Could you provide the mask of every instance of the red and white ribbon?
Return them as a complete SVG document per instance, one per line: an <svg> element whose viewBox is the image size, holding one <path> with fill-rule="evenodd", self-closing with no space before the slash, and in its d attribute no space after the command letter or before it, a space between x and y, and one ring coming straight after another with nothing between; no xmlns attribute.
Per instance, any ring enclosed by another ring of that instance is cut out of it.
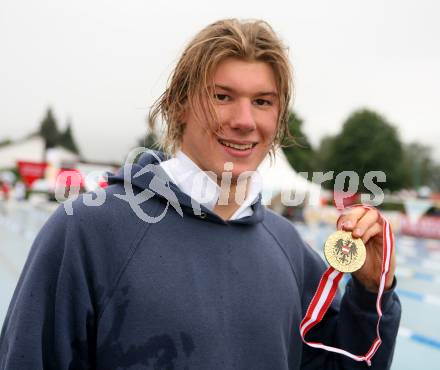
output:
<svg viewBox="0 0 440 370"><path fill-rule="evenodd" d="M320 348L332 352L338 353L349 357L356 361L360 362L364 361L371 367L371 360L382 342L380 335L379 326L382 315L381 303L387 277L389 270L394 247L394 242L391 227L388 221L381 214L380 216L383 222L383 252L381 276L376 303L376 308L378 315L378 320L376 328L377 336L367 353L364 355L356 355L342 349L334 347L318 342L310 342L305 339L306 333L321 321L328 309L336 294L339 283L343 275L343 273L336 270L331 266L326 270L321 279L316 292L311 301L305 316L300 325L300 332L303 342L308 345L315 348ZM371 209L371 207L365 206L360 206L367 209Z"/></svg>

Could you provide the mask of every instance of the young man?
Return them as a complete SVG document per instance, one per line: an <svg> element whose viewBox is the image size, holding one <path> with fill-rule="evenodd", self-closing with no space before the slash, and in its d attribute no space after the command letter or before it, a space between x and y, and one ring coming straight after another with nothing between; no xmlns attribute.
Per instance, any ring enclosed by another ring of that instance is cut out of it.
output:
<svg viewBox="0 0 440 370"><path fill-rule="evenodd" d="M325 269L325 264L301 239L291 224L262 206L259 184L255 176L241 176L254 171L269 151L278 145L285 135L291 84L290 68L283 45L266 23L223 20L206 27L193 39L184 52L163 95L153 108L150 118L153 123L161 114L166 124L165 147L173 156L143 154L136 165L127 166L109 180L104 204L96 207L85 206L84 196L73 203L72 216L59 208L37 236L13 297L0 340L0 369L266 369L365 369L367 365L337 354L306 346L301 339L299 326ZM335 300L320 324L315 327L307 339L318 341L358 354L366 353L376 335L377 318L375 304L380 274L383 243L381 219L377 211L355 208L342 216L337 225L362 238L367 246L367 262L348 283L344 296ZM372 361L372 369L389 369L400 318L400 304L394 292L394 257L382 301L383 315L380 326L382 344ZM244 201L238 201L241 188Z"/></svg>

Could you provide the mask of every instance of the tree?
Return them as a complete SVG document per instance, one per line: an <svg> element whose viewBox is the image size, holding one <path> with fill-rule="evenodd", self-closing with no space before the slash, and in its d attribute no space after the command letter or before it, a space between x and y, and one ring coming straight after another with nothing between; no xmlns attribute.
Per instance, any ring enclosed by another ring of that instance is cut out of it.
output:
<svg viewBox="0 0 440 370"><path fill-rule="evenodd" d="M67 124L66 130L62 133L59 136L58 144L68 150L74 153L79 154L79 150L72 133L71 123L70 120Z"/></svg>
<svg viewBox="0 0 440 370"><path fill-rule="evenodd" d="M362 181L366 173L370 171L383 171L386 175L386 182L380 186L392 190L396 190L402 188L405 184L405 179L402 162L403 158L403 151L401 142L395 127L388 123L386 119L374 111L364 109L356 111L350 115L343 125L342 132L334 137L326 139L325 145L326 157L322 156L322 148L320 154L322 170L329 171L335 171L334 179L337 174L343 171L355 171L359 175L360 183L360 191L367 191ZM333 189L334 181L330 185Z"/></svg>
<svg viewBox="0 0 440 370"><path fill-rule="evenodd" d="M156 150L160 150L160 147L158 137L155 131L154 130L150 130L146 135L138 139L137 143L137 147L143 147L149 149ZM142 154L138 154L134 160L134 163L138 161L141 155Z"/></svg>
<svg viewBox="0 0 440 370"><path fill-rule="evenodd" d="M403 163L405 174L406 186L415 189L417 189L422 186L427 186L432 187L433 185L435 166L431 158L432 149L425 145L415 142L404 145L404 154Z"/></svg>
<svg viewBox="0 0 440 370"><path fill-rule="evenodd" d="M418 189L421 185L429 186L430 182L431 172L433 164L431 158L431 150L428 146L413 142L404 146L405 150L404 151L403 162L406 178L406 185L414 189Z"/></svg>
<svg viewBox="0 0 440 370"><path fill-rule="evenodd" d="M40 129L39 133L43 138L45 142L45 149L53 148L57 145L59 138L60 134L58 130L56 121L53 116L51 108L48 108L46 115L40 125Z"/></svg>
<svg viewBox="0 0 440 370"><path fill-rule="evenodd" d="M431 176L430 185L433 191L438 192L440 192L440 164L436 163L434 163L432 167L432 171Z"/></svg>
<svg viewBox="0 0 440 370"><path fill-rule="evenodd" d="M155 131L151 130L147 133L147 134L139 139L137 143L139 147L143 147L154 150L159 150L160 148L158 137Z"/></svg>
<svg viewBox="0 0 440 370"><path fill-rule="evenodd" d="M326 136L321 139L321 141L318 150L316 151L315 160L315 166L314 166L316 171L325 171L327 166L328 160L328 159L332 154L333 143L336 137L332 136Z"/></svg>
<svg viewBox="0 0 440 370"><path fill-rule="evenodd" d="M2 139L4 140L0 140L0 147L9 145L10 144L13 142L11 139Z"/></svg>
<svg viewBox="0 0 440 370"><path fill-rule="evenodd" d="M303 133L302 128L303 121L295 112L290 112L288 122L289 131L294 140L294 143L284 143L283 150L291 166L298 172L304 172L313 171L314 167L315 153L306 135Z"/></svg>

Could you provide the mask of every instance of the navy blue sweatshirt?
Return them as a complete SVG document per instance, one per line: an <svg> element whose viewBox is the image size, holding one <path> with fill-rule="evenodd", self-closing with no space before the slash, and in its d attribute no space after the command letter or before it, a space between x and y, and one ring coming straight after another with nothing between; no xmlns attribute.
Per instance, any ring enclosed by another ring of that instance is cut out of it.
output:
<svg viewBox="0 0 440 370"><path fill-rule="evenodd" d="M60 206L36 237L14 293L1 334L0 343L0 369L114 369L255 370L368 369L367 365L342 356L303 345L299 333L299 325L326 266L320 257L302 241L292 224L256 202L253 206L253 216L226 222L202 206L198 209L190 198L169 181L152 155L144 154L137 164L120 172L109 179L110 186L105 190L106 198L102 205L92 207L83 196L74 201L71 213ZM376 295L365 290L360 283L352 279L348 283L344 296L336 298L322 323L310 331L309 337L360 354L366 353L374 338L377 319L375 304ZM394 291L384 294L381 328L383 343L373 359L371 369L389 369L400 319L400 303ZM147 215L156 219L145 222ZM133 196L140 205L133 206ZM143 168L143 174L135 176Z"/></svg>

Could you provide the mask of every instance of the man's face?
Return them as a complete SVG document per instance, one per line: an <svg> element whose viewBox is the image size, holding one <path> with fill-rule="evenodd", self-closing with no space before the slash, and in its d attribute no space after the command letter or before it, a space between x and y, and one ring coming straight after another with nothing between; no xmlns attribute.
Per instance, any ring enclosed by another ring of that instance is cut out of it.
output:
<svg viewBox="0 0 440 370"><path fill-rule="evenodd" d="M222 130L219 134L210 130L207 122L197 117L208 117L207 113L197 115L189 109L185 112L184 119L185 127L182 139L182 151L187 155L204 171L214 171L220 180L226 162L233 162L232 176L235 180L243 171L254 171L265 157L269 150L276 134L279 111L278 93L274 74L272 68L265 62L248 62L233 58L227 58L219 64L213 75L213 89L215 110Z"/></svg>

